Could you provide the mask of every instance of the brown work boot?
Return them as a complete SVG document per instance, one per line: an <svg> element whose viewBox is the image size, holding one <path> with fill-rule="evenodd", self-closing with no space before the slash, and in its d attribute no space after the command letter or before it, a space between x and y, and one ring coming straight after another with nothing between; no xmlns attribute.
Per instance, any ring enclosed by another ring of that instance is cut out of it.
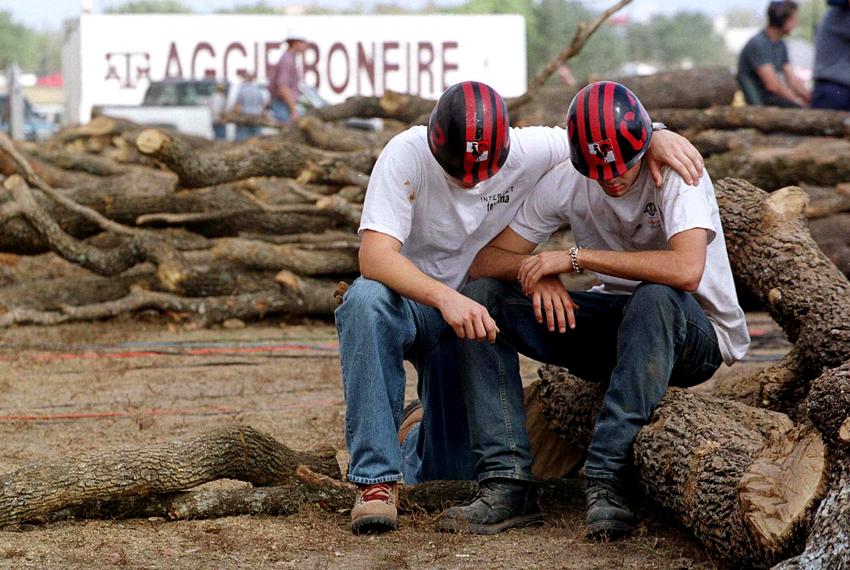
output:
<svg viewBox="0 0 850 570"><path fill-rule="evenodd" d="M413 401L404 408L402 417L398 433L398 440L400 445L403 444L409 433L414 426L422 421L424 414L424 410L420 400L417 399Z"/></svg>
<svg viewBox="0 0 850 570"><path fill-rule="evenodd" d="M380 533L397 529L397 515L398 487L396 481L371 485L358 485L358 491L356 500L351 512L351 527L354 534Z"/></svg>

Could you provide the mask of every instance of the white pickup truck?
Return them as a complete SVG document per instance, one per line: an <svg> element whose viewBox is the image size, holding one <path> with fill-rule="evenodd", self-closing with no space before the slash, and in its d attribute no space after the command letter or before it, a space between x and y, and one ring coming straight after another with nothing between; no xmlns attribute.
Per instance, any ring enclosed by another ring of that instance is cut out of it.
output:
<svg viewBox="0 0 850 570"><path fill-rule="evenodd" d="M216 82L207 80L165 80L152 82L148 87L141 105L120 105L98 106L93 109L93 115L103 115L130 120L143 125L172 128L180 132L212 139L214 135L212 125L212 114L208 104L209 99L216 87Z"/></svg>

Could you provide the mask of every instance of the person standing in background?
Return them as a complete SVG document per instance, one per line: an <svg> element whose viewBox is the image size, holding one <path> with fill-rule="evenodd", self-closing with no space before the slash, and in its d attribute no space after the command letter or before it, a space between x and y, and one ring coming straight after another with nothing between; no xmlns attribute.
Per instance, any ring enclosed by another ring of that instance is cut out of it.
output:
<svg viewBox="0 0 850 570"><path fill-rule="evenodd" d="M261 117L268 105L268 96L265 90L258 85L255 81L255 76L251 73L246 71L242 74L243 82L239 87L233 109L234 112L246 116L245 118L249 120L253 117ZM239 123L237 127L235 140L238 142L257 135L260 130L260 124L253 124Z"/></svg>
<svg viewBox="0 0 850 570"><path fill-rule="evenodd" d="M226 140L226 123L222 121L222 114L226 111L227 103L227 84L223 82L217 83L214 91L209 98L208 104L211 113L214 136L215 140Z"/></svg>
<svg viewBox="0 0 850 570"><path fill-rule="evenodd" d="M298 101L301 95L300 84L302 72L300 66L299 55L303 53L308 46L308 42L301 36L290 32L285 41L289 46L271 72L269 79L269 91L271 95L271 109L273 117L277 120L286 123L296 120L299 116Z"/></svg>
<svg viewBox="0 0 850 570"><path fill-rule="evenodd" d="M789 62L787 47L783 38L791 33L797 25L797 3L791 0L771 1L767 10L768 26L748 41L739 56L737 78L748 104L787 107L802 107L807 105L810 99L810 95L803 82L796 74Z"/></svg>
<svg viewBox="0 0 850 570"><path fill-rule="evenodd" d="M814 87L811 104L813 108L841 110L850 111L850 0L827 0L830 7L819 24L815 41Z"/></svg>

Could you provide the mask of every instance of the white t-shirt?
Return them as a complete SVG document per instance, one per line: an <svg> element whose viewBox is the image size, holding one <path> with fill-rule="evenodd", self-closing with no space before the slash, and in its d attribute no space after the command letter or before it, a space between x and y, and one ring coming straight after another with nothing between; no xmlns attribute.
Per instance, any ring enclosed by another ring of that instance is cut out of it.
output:
<svg viewBox="0 0 850 570"><path fill-rule="evenodd" d="M477 253L513 220L523 201L546 172L569 158L568 138L564 129L544 127L512 128L510 132L510 151L506 162L497 174L471 189L464 189L451 182L428 149L425 126L417 126L397 135L384 148L372 172L365 199L359 232L371 230L389 235L403 243L401 253L427 275L457 290L466 282L468 271Z"/></svg>
<svg viewBox="0 0 850 570"><path fill-rule="evenodd" d="M596 182L579 174L568 160L549 172L526 201L510 227L523 238L535 243L542 243L563 224L569 223L577 245L588 249L622 251L667 250L670 237L685 230L696 228L706 228L708 241L706 263L701 282L694 295L714 327L724 360L728 365L741 358L748 349L749 337L743 312L738 303L714 190L707 172L703 174L698 187L690 187L672 170L666 169L663 186L656 188L648 168L643 168L633 185L624 196L616 198L608 196ZM601 284L591 290L607 293L631 294L639 282L596 273Z"/></svg>

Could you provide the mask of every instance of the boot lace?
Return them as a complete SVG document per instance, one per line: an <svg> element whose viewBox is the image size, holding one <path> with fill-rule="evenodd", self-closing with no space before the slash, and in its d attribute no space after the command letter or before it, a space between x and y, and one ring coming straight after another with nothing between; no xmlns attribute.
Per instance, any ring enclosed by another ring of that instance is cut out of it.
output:
<svg viewBox="0 0 850 570"><path fill-rule="evenodd" d="M363 489L361 497L363 502L374 501L379 501L388 502L390 501L392 485L388 483L381 483L369 486Z"/></svg>

